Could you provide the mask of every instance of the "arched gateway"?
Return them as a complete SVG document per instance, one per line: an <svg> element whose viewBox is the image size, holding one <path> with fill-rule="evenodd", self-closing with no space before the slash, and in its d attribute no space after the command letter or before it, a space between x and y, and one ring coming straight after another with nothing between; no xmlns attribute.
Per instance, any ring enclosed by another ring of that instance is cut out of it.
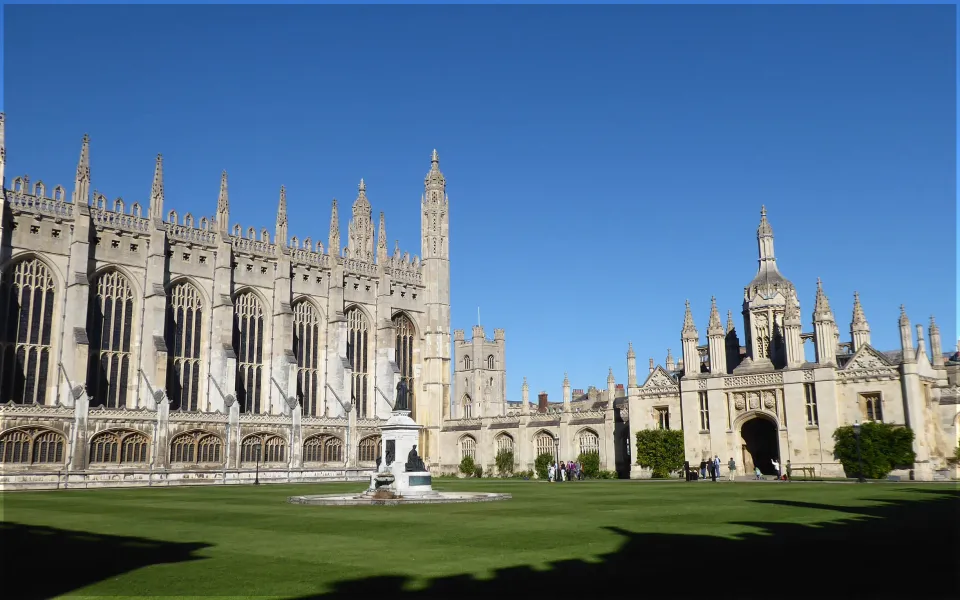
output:
<svg viewBox="0 0 960 600"><path fill-rule="evenodd" d="M773 420L767 417L758 415L744 421L740 426L741 448L741 459L746 474L753 474L755 466L759 468L764 475L776 475L777 473L771 461L775 459L780 463L779 440L777 425Z"/></svg>

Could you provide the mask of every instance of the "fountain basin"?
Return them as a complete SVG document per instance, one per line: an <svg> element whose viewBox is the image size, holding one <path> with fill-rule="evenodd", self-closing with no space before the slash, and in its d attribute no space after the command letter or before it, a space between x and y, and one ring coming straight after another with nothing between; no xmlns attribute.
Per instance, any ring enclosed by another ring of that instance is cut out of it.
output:
<svg viewBox="0 0 960 600"><path fill-rule="evenodd" d="M415 493L408 495L397 495L392 498L383 497L374 493L350 494L333 494L292 496L287 499L289 503L309 505L348 506L377 506L411 504L434 504L480 502L486 502L512 499L512 494L496 493L464 492L442 492L430 491Z"/></svg>

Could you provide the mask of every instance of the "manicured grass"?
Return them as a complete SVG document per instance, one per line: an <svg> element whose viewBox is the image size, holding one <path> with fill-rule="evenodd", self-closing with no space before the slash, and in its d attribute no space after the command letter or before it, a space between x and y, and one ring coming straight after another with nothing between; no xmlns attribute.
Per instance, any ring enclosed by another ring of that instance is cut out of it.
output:
<svg viewBox="0 0 960 600"><path fill-rule="evenodd" d="M567 571L603 585L617 585L617 570L627 579L652 569L699 570L705 560L718 567L744 554L765 553L776 547L778 556L754 556L737 567L745 579L763 570L768 558L790 569L813 568L855 535L863 543L879 544L932 543L956 544L956 523L936 523L937 514L946 519L958 511L957 485L798 483L751 483L590 481L559 484L512 480L437 480L436 489L509 492L514 499L490 503L378 507L326 507L287 504L287 496L362 490L363 484L281 485L49 491L2 494L5 582L33 579L36 598L66 593L88 596L260 596L299 598L336 591L360 599L398 590L431 590L442 596L503 594L519 585L541 586L558 561L570 561ZM550 597L572 590L563 583ZM803 554L815 548L821 555L804 559ZM59 579L42 576L60 570ZM454 578L441 585L436 578Z"/></svg>

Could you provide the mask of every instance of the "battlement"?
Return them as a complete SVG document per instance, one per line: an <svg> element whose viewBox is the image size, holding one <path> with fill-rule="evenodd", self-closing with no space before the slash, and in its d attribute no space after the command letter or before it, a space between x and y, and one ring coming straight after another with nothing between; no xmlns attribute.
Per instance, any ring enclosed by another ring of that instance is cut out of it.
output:
<svg viewBox="0 0 960 600"><path fill-rule="evenodd" d="M504 341L505 339L505 330L501 328L498 328L494 330L494 340L497 341Z"/></svg>
<svg viewBox="0 0 960 600"><path fill-rule="evenodd" d="M472 330L472 335L474 339L485 339L485 331L483 327L479 325L475 325Z"/></svg>
<svg viewBox="0 0 960 600"><path fill-rule="evenodd" d="M465 342L465 333L463 329L456 329L458 330L454 330L454 341L459 342Z"/></svg>

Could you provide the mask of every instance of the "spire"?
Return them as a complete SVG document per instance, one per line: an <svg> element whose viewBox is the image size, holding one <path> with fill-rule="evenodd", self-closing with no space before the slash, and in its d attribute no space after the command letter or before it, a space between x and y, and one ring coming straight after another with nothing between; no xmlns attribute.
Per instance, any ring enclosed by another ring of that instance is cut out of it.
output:
<svg viewBox="0 0 960 600"><path fill-rule="evenodd" d="M667 371L671 372L675 370L675 364L671 349L668 348L665 362L665 366Z"/></svg>
<svg viewBox="0 0 960 600"><path fill-rule="evenodd" d="M729 334L735 330L735 325L732 316L732 311L728 310L727 317L726 328L726 332Z"/></svg>
<svg viewBox="0 0 960 600"><path fill-rule="evenodd" d="M908 317L905 311L905 305L901 303L900 307L900 311L899 324L901 327L905 325L909 327L910 322Z"/></svg>
<svg viewBox="0 0 960 600"><path fill-rule="evenodd" d="M445 179L439 168L439 156L436 149L434 149L431 156L431 167L424 181L425 191L423 203L425 208L428 205L439 205L445 203Z"/></svg>
<svg viewBox="0 0 960 600"><path fill-rule="evenodd" d="M387 260L387 241L385 227L385 219L384 212L380 211L380 216L377 243L377 262L381 264L385 263Z"/></svg>
<svg viewBox="0 0 960 600"><path fill-rule="evenodd" d="M352 215L348 230L348 246L351 257L367 261L374 261L374 249L373 240L374 234L370 203L366 195L366 184L361 178L358 188L358 195L352 207Z"/></svg>
<svg viewBox="0 0 960 600"><path fill-rule="evenodd" d="M149 203L149 213L151 218L162 220L163 214L164 195L163 172L163 164L162 155L158 154L156 158L155 169Z"/></svg>
<svg viewBox="0 0 960 600"><path fill-rule="evenodd" d="M335 256L340 256L341 251L340 240L339 220L337 204L337 200L334 198L332 202L332 208L330 226L328 241L328 254Z"/></svg>
<svg viewBox="0 0 960 600"><path fill-rule="evenodd" d="M800 326L800 317L801 319L798 303L792 298L788 298L785 308L784 315L784 320L785 324L791 324Z"/></svg>
<svg viewBox="0 0 960 600"><path fill-rule="evenodd" d="M279 247L287 247L288 239L288 230L287 207L285 187L281 184L276 226L276 242Z"/></svg>
<svg viewBox="0 0 960 600"><path fill-rule="evenodd" d="M226 234L229 229L229 204L228 195L227 172L224 170L221 175L221 179L218 200L216 220L221 233Z"/></svg>
<svg viewBox="0 0 960 600"><path fill-rule="evenodd" d="M73 196L73 204L89 205L90 179L89 146L90 139L88 134L84 134L76 173Z"/></svg>
<svg viewBox="0 0 960 600"><path fill-rule="evenodd" d="M609 386L611 383L615 383L615 377L613 372L612 367L610 367L608 373L607 382Z"/></svg>
<svg viewBox="0 0 960 600"><path fill-rule="evenodd" d="M5 165L6 161L5 138L5 114L0 111L0 195L2 195L2 191L5 187Z"/></svg>
<svg viewBox="0 0 960 600"><path fill-rule="evenodd" d="M628 342L628 351L627 355L628 359L631 358L635 358L635 353L632 344L632 342Z"/></svg>
<svg viewBox="0 0 960 600"><path fill-rule="evenodd" d="M685 313L682 333L683 339L692 338L698 338L698 333L694 323L689 300L685 300Z"/></svg>
<svg viewBox="0 0 960 600"><path fill-rule="evenodd" d="M564 375L563 385L567 388L570 384L567 371Z"/></svg>
<svg viewBox="0 0 960 600"><path fill-rule="evenodd" d="M523 377L522 390L528 391L530 389L529 388L526 377Z"/></svg>
<svg viewBox="0 0 960 600"><path fill-rule="evenodd" d="M854 325L858 324L862 324L866 325L867 321L859 298L859 294L856 290L854 293L854 303L852 321Z"/></svg>
<svg viewBox="0 0 960 600"><path fill-rule="evenodd" d="M817 278L817 288L814 315L814 320L833 320L832 312L826 295L823 290L821 278Z"/></svg>
<svg viewBox="0 0 960 600"><path fill-rule="evenodd" d="M724 332L716 302L715 295L711 299L711 308L708 326L708 336L722 336Z"/></svg>
<svg viewBox="0 0 960 600"><path fill-rule="evenodd" d="M653 373L655 369L655 363L653 357L649 358L649 373Z"/></svg>
<svg viewBox="0 0 960 600"><path fill-rule="evenodd" d="M933 315L930 316L929 335L931 350L931 359L934 367L943 367L945 362L942 349L940 331Z"/></svg>

